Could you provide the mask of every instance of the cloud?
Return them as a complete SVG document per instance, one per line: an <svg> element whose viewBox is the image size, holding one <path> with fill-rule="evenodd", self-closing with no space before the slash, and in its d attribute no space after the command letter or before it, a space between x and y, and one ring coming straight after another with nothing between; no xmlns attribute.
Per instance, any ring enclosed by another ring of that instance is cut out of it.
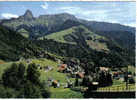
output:
<svg viewBox="0 0 137 100"><path fill-rule="evenodd" d="M43 5L39 5L44 9L48 9L48 3L46 2L45 1Z"/></svg>
<svg viewBox="0 0 137 100"><path fill-rule="evenodd" d="M106 15L107 11L105 10L89 10L91 11L87 10L88 11L84 10L83 10L82 14L86 16L90 16L94 14L99 15Z"/></svg>
<svg viewBox="0 0 137 100"><path fill-rule="evenodd" d="M77 14L81 12L83 10L79 7L61 7L60 10L62 10L67 13L73 14Z"/></svg>
<svg viewBox="0 0 137 100"><path fill-rule="evenodd" d="M1 15L2 17L7 19L14 18L18 18L19 16L15 14L9 13L2 13Z"/></svg>
<svg viewBox="0 0 137 100"><path fill-rule="evenodd" d="M88 16L92 14L97 14L95 15L104 14L108 11L98 9L96 10L89 10L78 7L61 7L60 10L64 10L62 11L72 14L78 14L84 16Z"/></svg>
<svg viewBox="0 0 137 100"><path fill-rule="evenodd" d="M72 14L81 19L85 19L91 21L99 21L103 22L118 23L131 26L135 26L135 22L136 22L135 18L136 18L135 4L133 3L125 3L125 5L121 5L121 3L116 2L110 3L111 2L107 3L96 3L95 5L89 6L91 4L87 4L80 6L77 5L73 6L60 7L60 11L61 10L64 12Z"/></svg>
<svg viewBox="0 0 137 100"><path fill-rule="evenodd" d="M102 21L108 18L106 17L108 16L107 13L107 11L103 9L93 9L95 10L91 9L76 7L61 7L60 10L62 10L67 13L72 14L73 14L77 17L83 19L91 20Z"/></svg>

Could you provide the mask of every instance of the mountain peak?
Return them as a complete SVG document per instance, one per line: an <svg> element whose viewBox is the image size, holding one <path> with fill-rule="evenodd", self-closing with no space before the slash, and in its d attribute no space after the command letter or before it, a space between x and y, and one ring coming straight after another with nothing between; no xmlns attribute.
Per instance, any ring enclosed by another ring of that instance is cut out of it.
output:
<svg viewBox="0 0 137 100"><path fill-rule="evenodd" d="M28 20L32 20L34 18L32 12L30 10L26 10L25 14L23 15L24 19Z"/></svg>

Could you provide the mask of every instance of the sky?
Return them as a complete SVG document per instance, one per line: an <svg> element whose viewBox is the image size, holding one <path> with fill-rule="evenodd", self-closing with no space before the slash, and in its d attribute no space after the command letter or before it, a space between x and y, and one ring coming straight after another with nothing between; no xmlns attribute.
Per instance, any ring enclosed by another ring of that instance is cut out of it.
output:
<svg viewBox="0 0 137 100"><path fill-rule="evenodd" d="M30 1L22 2L10 2L2 1L4 2L0 2L0 19L9 19L13 17L16 18L24 14L27 9L31 10L34 16L37 17L40 15L53 14L64 13L68 13L74 15L78 18L87 20L92 21L99 21L104 22L117 23L121 24L135 27L136 25L136 3L134 2L94 2L86 1L88 2L68 1L70 2L62 1L63 2L55 1L44 1L28 2Z"/></svg>

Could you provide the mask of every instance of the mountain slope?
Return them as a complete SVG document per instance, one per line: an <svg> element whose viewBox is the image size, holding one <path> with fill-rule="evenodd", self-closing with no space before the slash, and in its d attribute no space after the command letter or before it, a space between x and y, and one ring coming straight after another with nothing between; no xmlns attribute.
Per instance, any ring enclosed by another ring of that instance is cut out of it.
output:
<svg viewBox="0 0 137 100"><path fill-rule="evenodd" d="M94 31L108 31L106 32L113 31L125 31L130 32L134 34L135 34L135 28L133 27L123 25L116 23L101 22L93 21L88 21L81 19L79 19L79 23L80 22L86 25Z"/></svg>
<svg viewBox="0 0 137 100"><path fill-rule="evenodd" d="M118 44L122 47L127 49L135 51L135 36L136 38L135 34L132 33L127 31L108 31L110 32L104 31L100 31L102 32L95 32L100 35L108 38L116 42L118 43L116 44Z"/></svg>
<svg viewBox="0 0 137 100"><path fill-rule="evenodd" d="M27 56L31 56L32 53L32 57L34 55L32 51L30 50L33 48L28 48L32 46L31 43L29 46L29 42L30 44L31 42L24 38L20 35L13 31L5 28L2 26L0 26L0 58L4 60L19 60L19 58L26 55Z"/></svg>
<svg viewBox="0 0 137 100"><path fill-rule="evenodd" d="M98 51L103 50L108 50L108 49L105 43L99 41L102 40L106 41L107 39L105 37L97 35L98 34L95 34L82 25L77 25L79 26L74 26L70 28L63 30L59 32L57 32L44 36L46 37L39 38L42 40L44 38L48 39L52 39L58 42L73 44L81 44L79 43L84 44L82 43L86 42L84 43L93 49L98 50L96 51L100 50ZM81 34L79 34L80 32L79 33L76 31L82 31Z"/></svg>
<svg viewBox="0 0 137 100"><path fill-rule="evenodd" d="M127 50L129 49L124 49L113 40L110 39L96 34L87 29L86 27L82 25L77 25L79 26L74 26L70 28L62 30L63 31L53 33L40 38L38 39L40 40L33 41L39 46L43 48L48 51L61 56L71 57L75 57L81 59L86 59L86 58L90 61L88 62L92 61L98 66L121 66L125 63L131 64L135 64L135 53L132 51Z"/></svg>
<svg viewBox="0 0 137 100"><path fill-rule="evenodd" d="M0 24L4 25L4 26L16 31L24 37L26 37L30 39L28 40L37 45L37 46L42 48L49 52L62 56L81 58L83 57L92 60L97 63L99 63L98 61L102 60L101 64L104 60L104 55L106 60L108 60L109 64L109 65L115 61L112 57L116 58L120 60L120 58L122 62L126 62L130 63L135 64L135 34L135 28L130 27L118 24L101 22L89 21L79 19L72 15L66 13L51 15L42 15L38 17L34 17L31 11L27 10L26 13L18 18L11 19L7 20L2 20ZM7 41L1 43L4 49L5 44L3 44Z"/></svg>
<svg viewBox="0 0 137 100"><path fill-rule="evenodd" d="M19 34L14 31L13 31L2 26L0 26L0 59L7 61L16 61L23 57L24 58L28 59L29 58L40 58L42 56L46 58L50 58L53 59L51 58L55 59L53 58L55 57L50 54L46 52L41 48L37 46L29 40L25 38Z"/></svg>

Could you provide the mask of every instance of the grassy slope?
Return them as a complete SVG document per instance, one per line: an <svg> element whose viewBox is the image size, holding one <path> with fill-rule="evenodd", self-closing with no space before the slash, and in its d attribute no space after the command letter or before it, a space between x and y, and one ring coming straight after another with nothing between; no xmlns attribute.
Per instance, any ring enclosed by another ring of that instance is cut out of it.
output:
<svg viewBox="0 0 137 100"><path fill-rule="evenodd" d="M71 33L75 31L73 30L77 27L73 27L65 30L61 30L63 31L53 33L46 36L44 37L48 39L53 39L59 42L66 43L68 42L64 40L64 36L69 34L73 34ZM42 40L44 38L42 37L39 39Z"/></svg>
<svg viewBox="0 0 137 100"><path fill-rule="evenodd" d="M63 89L65 88L52 88L54 87L50 88L50 90L52 94L51 93L51 98L70 98L68 99L73 98L83 98L82 94L80 92L76 92L69 89L70 88Z"/></svg>
<svg viewBox="0 0 137 100"><path fill-rule="evenodd" d="M43 38L52 39L56 40L55 41L63 43L76 44L76 42L71 42L64 39L64 37L68 35L72 35L73 34L74 37L75 35L72 33L75 32L75 29L81 28L84 29L85 32L83 32L83 36L88 37L92 37L93 40L86 40L87 43L92 49L101 50L101 49L108 50L107 45L104 43L102 43L96 40L101 39L106 40L106 38L102 36L100 36L96 34L95 34L87 29L87 28L81 25L77 26L74 26L70 28L57 32L47 35L44 37L38 38L41 40L43 40ZM94 41L95 40L97 41Z"/></svg>
<svg viewBox="0 0 137 100"><path fill-rule="evenodd" d="M18 31L23 37L28 38L29 38L29 32L22 28L23 29L21 29Z"/></svg>
<svg viewBox="0 0 137 100"><path fill-rule="evenodd" d="M57 63L50 60L44 59L38 60L36 59L31 62L38 64L40 64L43 68L45 66L49 66L53 67L53 70L51 71L45 72L44 70L40 70L41 75L40 79L41 77L41 80L46 80L49 78L47 77L52 77L57 80L61 80L59 81L63 82L67 81L65 79L66 75L62 73L57 72Z"/></svg>
<svg viewBox="0 0 137 100"><path fill-rule="evenodd" d="M36 64L40 64L42 67L43 65L43 67L48 65L53 67L54 69L51 71L45 72L44 70L40 70L41 75L40 80L43 81L48 79L48 77L51 77L57 80L60 80L61 83L66 83L67 79L66 81L66 75L62 73L57 72L57 65L58 65L57 63L50 60L44 59L33 59L32 62ZM49 90L51 93L51 97L49 98L82 98L82 94L78 92L73 91L70 89L69 88L65 89L63 87L57 88L50 87ZM2 75L2 74L6 68L11 67L9 66L13 63L12 62L8 62L10 63L0 64L0 80ZM26 61L22 61L25 65L26 65ZM75 80L73 79L69 79L73 81ZM17 63L19 63L18 61Z"/></svg>

